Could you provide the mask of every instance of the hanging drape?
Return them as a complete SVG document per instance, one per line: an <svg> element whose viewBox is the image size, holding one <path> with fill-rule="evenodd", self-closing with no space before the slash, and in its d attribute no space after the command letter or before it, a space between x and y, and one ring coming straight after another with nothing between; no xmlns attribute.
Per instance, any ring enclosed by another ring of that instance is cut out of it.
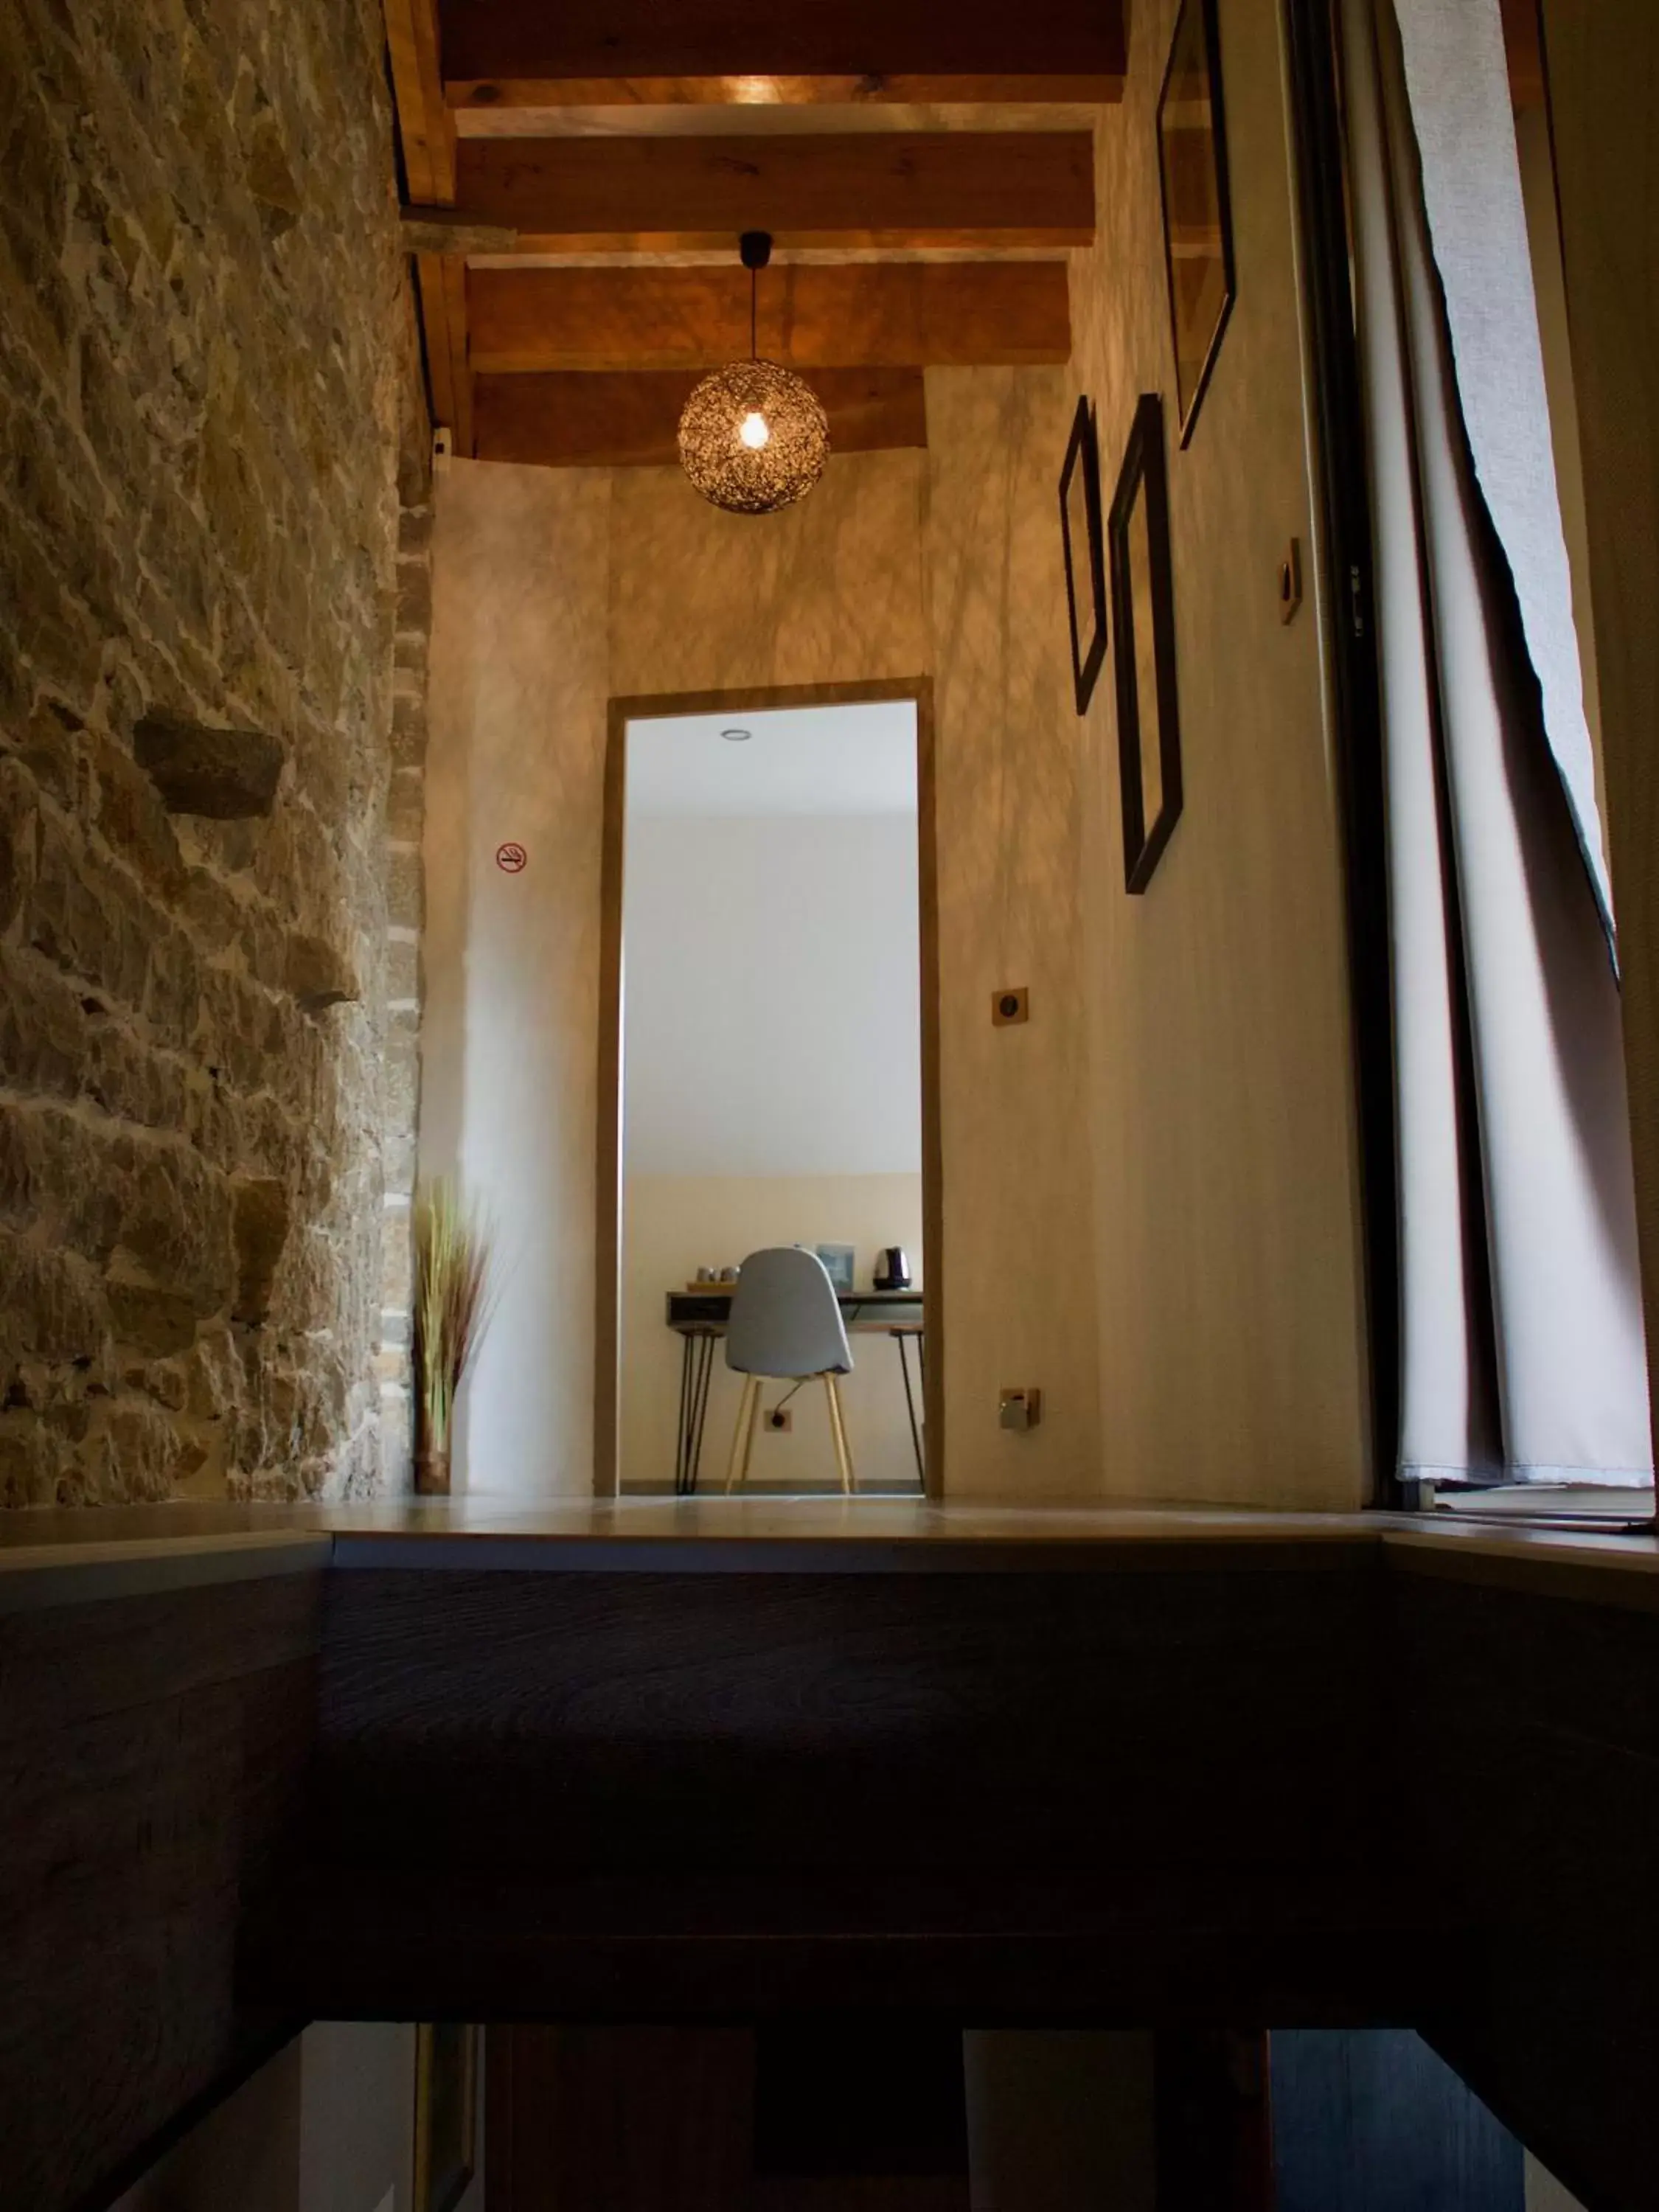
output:
<svg viewBox="0 0 1659 2212"><path fill-rule="evenodd" d="M1644 1484L1652 1480L1647 1388L1612 915L1573 623L1498 0L1342 0L1358 322L1374 506L1376 606L1385 738L1398 1104L1402 1347L1401 1471L1441 1480Z"/></svg>

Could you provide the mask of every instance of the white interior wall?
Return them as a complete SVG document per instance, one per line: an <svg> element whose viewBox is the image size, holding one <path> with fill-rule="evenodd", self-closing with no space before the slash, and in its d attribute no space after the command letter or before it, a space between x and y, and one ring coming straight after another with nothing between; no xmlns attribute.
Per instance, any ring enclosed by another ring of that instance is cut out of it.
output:
<svg viewBox="0 0 1659 2212"><path fill-rule="evenodd" d="M921 1173L921 1079L916 829L914 815L811 817L629 819L624 882L624 1156L627 1174L804 1176Z"/></svg>

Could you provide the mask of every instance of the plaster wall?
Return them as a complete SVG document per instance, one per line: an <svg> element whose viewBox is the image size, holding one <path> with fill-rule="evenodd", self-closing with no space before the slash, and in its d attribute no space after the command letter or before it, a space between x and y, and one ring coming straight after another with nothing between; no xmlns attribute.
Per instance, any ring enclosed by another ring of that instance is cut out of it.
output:
<svg viewBox="0 0 1659 2212"><path fill-rule="evenodd" d="M1062 557L1054 489L1076 394L1070 372L1057 369L930 372L927 550L936 709L942 1132L945 1188L945 1247L946 1486L949 1495L1024 1499L1099 1496L1102 1474L1081 833L1088 765L1072 705ZM1009 1385L1037 1385L1044 1394L1042 1425L1022 1435L999 1427L998 1392ZM994 1028L992 995L1012 985L1030 990L1030 1022Z"/></svg>
<svg viewBox="0 0 1659 2212"><path fill-rule="evenodd" d="M441 481L434 548L434 587L425 834L427 989L422 1043L421 1163L426 1172L455 1172L497 1229L498 1302L463 1400L455 1463L468 1488L540 1496L591 1492L600 853L607 680L604 621L611 483L605 472L543 471L456 463ZM522 873L504 872L494 855L509 840L526 851Z"/></svg>
<svg viewBox="0 0 1659 2212"><path fill-rule="evenodd" d="M1188 447L1179 450L1162 247L1155 108L1176 7L1152 0L1133 13L1126 99L1097 127L1098 242L1073 259L1075 380L1097 407L1107 507L1139 394L1164 394L1185 811L1144 896L1124 893L1111 659L1083 723L1082 939L1087 950L1103 1478L1109 1495L1343 1509L1362 1503L1369 1482L1357 1160L1336 779L1323 720L1290 162L1276 9L1221 0L1220 27L1238 295ZM1277 568L1291 538L1301 539L1310 602L1287 627L1278 619Z"/></svg>
<svg viewBox="0 0 1659 2212"><path fill-rule="evenodd" d="M624 1099L628 1176L920 1174L921 1155L917 850L915 813L841 817L828 813L803 817L630 819L628 829L623 922L625 954Z"/></svg>

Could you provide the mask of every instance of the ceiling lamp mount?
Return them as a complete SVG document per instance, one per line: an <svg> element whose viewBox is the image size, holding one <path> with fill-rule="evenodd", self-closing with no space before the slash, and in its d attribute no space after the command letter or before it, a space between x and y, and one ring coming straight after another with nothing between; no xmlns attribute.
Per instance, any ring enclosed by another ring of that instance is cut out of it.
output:
<svg viewBox="0 0 1659 2212"><path fill-rule="evenodd" d="M750 358L716 370L702 379L690 395L679 422L678 447L682 467L695 489L713 504L734 513L762 514L777 511L804 498L821 477L830 453L828 422L822 405L809 386L790 370L757 356L757 273L769 263L773 241L769 233L750 230L739 237L739 258L750 275Z"/></svg>

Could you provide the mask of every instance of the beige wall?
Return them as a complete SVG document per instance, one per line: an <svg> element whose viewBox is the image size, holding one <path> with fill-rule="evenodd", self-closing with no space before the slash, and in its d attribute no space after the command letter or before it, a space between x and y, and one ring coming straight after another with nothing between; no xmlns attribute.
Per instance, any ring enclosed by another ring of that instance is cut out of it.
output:
<svg viewBox="0 0 1659 2212"><path fill-rule="evenodd" d="M1123 894L1111 660L1087 715L1085 936L1089 955L1104 1482L1110 1494L1335 1507L1359 1503L1367 1481L1356 1156L1335 782L1323 735L1318 628L1311 605L1286 629L1277 620L1276 569L1291 536L1302 539L1310 592L1313 579L1290 177L1275 9L1220 0L1238 297L1188 451L1176 450L1171 342L1165 301L1154 115L1176 0L1150 0L1133 12L1127 96L1098 127L1098 245L1073 257L1074 380L1097 404L1107 504L1139 393L1161 390L1166 404L1185 813L1144 897Z"/></svg>
<svg viewBox="0 0 1659 2212"><path fill-rule="evenodd" d="M1085 771L1071 695L1063 569L1055 489L1076 389L1064 370L930 372L928 562L936 708L945 1243L946 1486L951 1496L1089 1498L1102 1488L1079 818ZM1043 1390L1042 1425L1024 1435L999 1427L998 1392L1016 1384ZM1031 1018L1025 1026L992 1027L991 994L1008 986L1030 988Z"/></svg>
<svg viewBox="0 0 1659 2212"><path fill-rule="evenodd" d="M738 517L714 508L691 491L678 469L618 470L614 475L609 628L611 690L618 696L916 677L928 666L919 543L927 457L918 451L833 459L820 484L801 505L770 518Z"/></svg>
<svg viewBox="0 0 1659 2212"><path fill-rule="evenodd" d="M691 1279L698 1265L736 1264L750 1251L775 1244L848 1243L859 1248L860 1287L866 1287L875 1251L892 1243L905 1246L919 1285L925 1279L920 1175L732 1176L645 1174L629 1177L625 1192L621 1459L623 1487L663 1488L672 1484L681 1367L681 1341L664 1323L665 1291ZM896 1346L885 1337L858 1333L850 1340L855 1367L842 1387L860 1487L915 1488L915 1461ZM795 1423L789 1433L757 1437L750 1478L757 1485L835 1488L837 1480L823 1390L811 1382L791 1401ZM704 1488L723 1484L738 1404L738 1383L716 1357L702 1463ZM763 1403L773 1406L787 1386L768 1385ZM920 1390L915 1358L911 1356L913 1382Z"/></svg>
<svg viewBox="0 0 1659 2212"><path fill-rule="evenodd" d="M610 485L606 474L456 465L440 482L434 542L425 857L428 896L421 1151L424 1170L457 1170L499 1226L499 1302L465 1399L457 1462L471 1488L511 1492L587 1494L592 1484L594 1199L601 807L607 685L605 618ZM521 875L502 873L493 855L508 839L524 844L529 859Z"/></svg>
<svg viewBox="0 0 1659 2212"><path fill-rule="evenodd" d="M1612 870L1618 908L1629 1095L1651 1370L1659 1374L1659 758L1655 742L1659 717L1659 167L1653 156L1654 114L1659 100L1659 15L1650 0L1545 0L1544 18L1574 375L1580 425Z"/></svg>

